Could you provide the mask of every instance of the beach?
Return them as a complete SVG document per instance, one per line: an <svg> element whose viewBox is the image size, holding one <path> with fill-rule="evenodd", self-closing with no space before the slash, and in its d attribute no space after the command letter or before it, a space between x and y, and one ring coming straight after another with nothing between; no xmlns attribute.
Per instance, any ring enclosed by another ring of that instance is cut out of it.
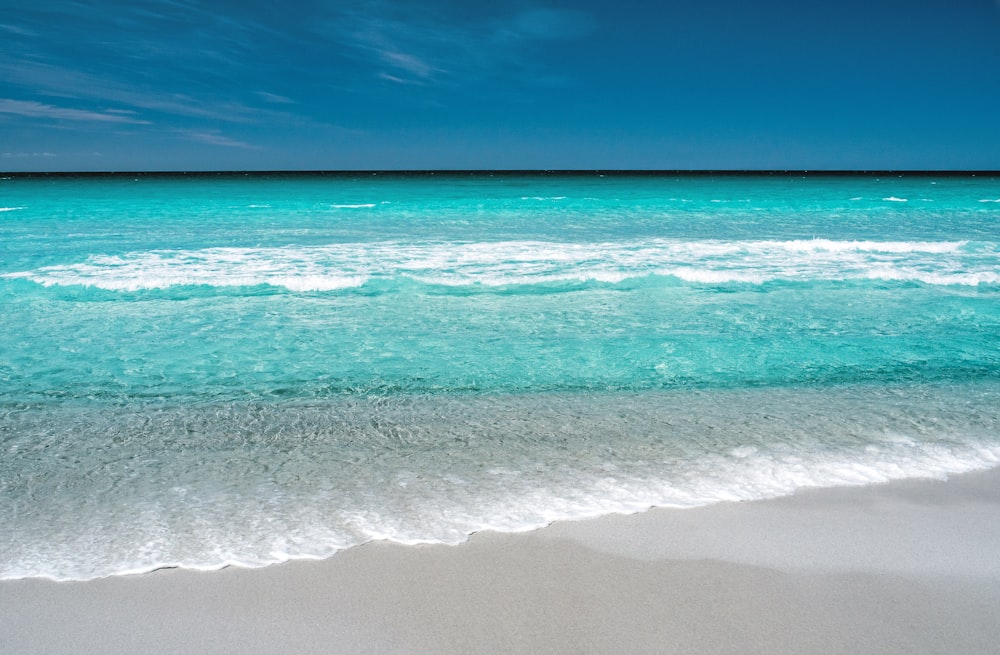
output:
<svg viewBox="0 0 1000 655"><path fill-rule="evenodd" d="M1000 644L1000 358L1000 250L996 177L967 174L852 175L480 172L367 174L347 173L13 176L3 182L0 360L0 653L868 653L981 653Z"/></svg>
<svg viewBox="0 0 1000 655"><path fill-rule="evenodd" d="M368 543L320 561L299 561L253 570L232 567L212 572L173 570L75 583L28 579L0 582L0 650L11 653L332 653L609 653L986 653L1000 641L1000 473L997 469L938 480L904 480L881 485L803 490L790 497L683 509L665 509L558 524L522 534L478 533L461 546Z"/></svg>

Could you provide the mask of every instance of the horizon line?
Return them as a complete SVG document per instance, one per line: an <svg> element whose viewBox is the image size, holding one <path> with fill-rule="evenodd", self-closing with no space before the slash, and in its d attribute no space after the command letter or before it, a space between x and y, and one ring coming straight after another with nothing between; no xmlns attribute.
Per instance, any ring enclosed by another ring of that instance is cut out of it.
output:
<svg viewBox="0 0 1000 655"><path fill-rule="evenodd" d="M645 175L651 176L668 175L830 175L840 176L855 175L975 176L980 175L1000 176L1000 169L549 169L545 168L533 169L390 169L287 169L149 170L57 171L0 171L0 175L25 177L116 176L210 176L241 175L246 176L283 175L433 175Z"/></svg>

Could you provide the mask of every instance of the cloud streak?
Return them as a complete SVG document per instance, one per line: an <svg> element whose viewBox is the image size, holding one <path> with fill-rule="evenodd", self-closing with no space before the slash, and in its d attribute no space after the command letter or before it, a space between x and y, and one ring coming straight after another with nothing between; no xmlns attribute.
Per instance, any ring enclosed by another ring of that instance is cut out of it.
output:
<svg viewBox="0 0 1000 655"><path fill-rule="evenodd" d="M56 153L46 152L2 152L0 156L6 159L13 158L28 158L43 157L48 158L57 157Z"/></svg>
<svg viewBox="0 0 1000 655"><path fill-rule="evenodd" d="M49 119L92 122L119 123L149 125L149 121L133 118L129 113L113 110L108 110L100 112L56 106L33 101L0 98L0 113L11 114L25 117Z"/></svg>
<svg viewBox="0 0 1000 655"><path fill-rule="evenodd" d="M401 52L384 50L379 53L384 61L391 66L407 72L420 78L429 78L435 70L435 68L421 59L413 55Z"/></svg>
<svg viewBox="0 0 1000 655"><path fill-rule="evenodd" d="M38 35L35 31L15 25L7 24L0 24L0 32L5 32L19 36L26 37L35 37Z"/></svg>
<svg viewBox="0 0 1000 655"><path fill-rule="evenodd" d="M258 91L254 93L266 102L274 104L296 104L295 101L285 96L264 91Z"/></svg>
<svg viewBox="0 0 1000 655"><path fill-rule="evenodd" d="M252 150L260 150L260 146L241 141L224 136L217 130L185 130L176 131L180 136L188 140L205 144L210 145L231 148L238 148Z"/></svg>
<svg viewBox="0 0 1000 655"><path fill-rule="evenodd" d="M533 50L548 41L577 39L594 32L598 26L592 15L584 11L540 8L513 12L498 11L469 20L445 14L407 11L404 4L371 4L362 10L344 11L325 27L336 42L355 51L366 65L374 68L374 74L381 79L408 84L445 85L481 80L506 71L516 71L521 77L538 67L532 60Z"/></svg>
<svg viewBox="0 0 1000 655"><path fill-rule="evenodd" d="M142 90L102 76L98 76L56 65L26 61L0 62L0 73L9 83L16 84L34 93L70 98L85 98L124 105L176 115L221 120L238 120L241 114L249 113L250 109L229 107L225 112L205 108L204 104L183 94L172 94L157 90Z"/></svg>

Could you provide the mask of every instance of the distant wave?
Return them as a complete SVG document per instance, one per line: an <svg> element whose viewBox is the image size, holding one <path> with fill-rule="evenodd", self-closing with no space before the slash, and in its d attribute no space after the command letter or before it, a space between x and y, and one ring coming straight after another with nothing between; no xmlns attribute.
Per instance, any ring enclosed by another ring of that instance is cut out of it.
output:
<svg viewBox="0 0 1000 655"><path fill-rule="evenodd" d="M0 207L0 212L13 211L15 211L25 209L25 207Z"/></svg>
<svg viewBox="0 0 1000 655"><path fill-rule="evenodd" d="M531 285L578 281L612 283L653 276L670 277L690 283L765 283L770 281L849 280L912 281L935 285L1000 284L1000 251L996 243L959 241L925 242L840 241L824 239L777 241L691 241L655 239L646 241L599 243L568 243L535 241L402 243L386 242L267 248L213 248L197 250L157 250L118 255L92 255L86 261L5 274L7 279L27 279L45 286L79 285L109 290L132 291L190 285L233 287L268 285L295 291L328 291L358 287L375 280L407 279L426 284L453 286L482 286Z"/></svg>
<svg viewBox="0 0 1000 655"><path fill-rule="evenodd" d="M330 206L333 208L348 209L369 208L373 208L376 206L375 203L360 203L358 204L334 204Z"/></svg>

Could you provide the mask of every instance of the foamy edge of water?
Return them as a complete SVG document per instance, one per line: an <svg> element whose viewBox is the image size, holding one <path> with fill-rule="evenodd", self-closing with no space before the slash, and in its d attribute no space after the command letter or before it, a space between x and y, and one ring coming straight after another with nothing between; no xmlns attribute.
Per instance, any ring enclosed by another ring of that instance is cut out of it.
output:
<svg viewBox="0 0 1000 655"><path fill-rule="evenodd" d="M79 582L111 577L141 575L165 569L175 569L209 572L232 567L256 569L298 560L316 561L330 558L342 551L378 541L386 541L406 546L427 545L461 545L478 532L493 532L515 534L534 531L562 521L586 521L604 516L637 514L656 508L685 510L727 502L755 502L790 496L804 489L813 489L869 486L910 479L947 480L948 476L1000 468L1000 447L990 448L982 447L980 461L960 461L956 459L920 470L904 468L897 463L878 466L856 464L854 469L840 468L835 465L816 467L827 471L823 475L808 481L788 482L779 489L751 492L737 486L727 490L719 490L716 495L687 503L638 499L634 500L610 500L574 510L550 511L543 519L529 522L490 521L463 532L460 537L452 539L428 538L395 534L390 531L371 531L367 538L353 543L317 544L315 552L293 553L273 551L267 556L252 560L229 557L210 563L166 561L96 573L64 574L42 571L0 574L0 580L43 579L59 582Z"/></svg>

